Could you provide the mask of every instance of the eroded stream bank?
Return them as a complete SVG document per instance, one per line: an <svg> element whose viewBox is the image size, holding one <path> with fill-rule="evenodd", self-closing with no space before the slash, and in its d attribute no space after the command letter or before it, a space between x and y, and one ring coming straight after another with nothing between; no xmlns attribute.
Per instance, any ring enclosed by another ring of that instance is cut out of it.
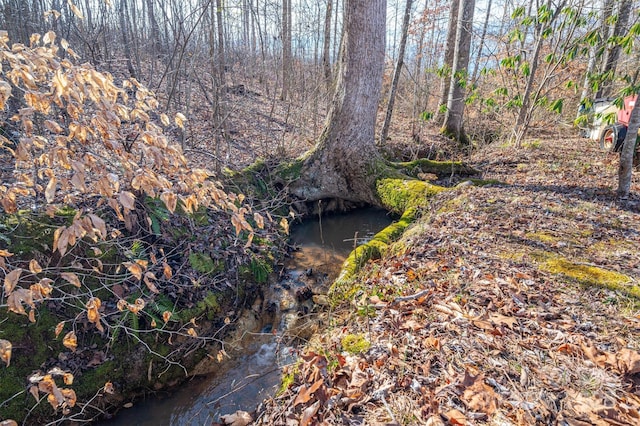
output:
<svg viewBox="0 0 640 426"><path fill-rule="evenodd" d="M265 398L277 391L280 380L280 368L292 360L292 352L296 349L289 344L296 338L308 338L314 329L312 294L325 292L332 279L336 277L343 262L355 245L365 242L376 233L391 223L393 219L383 210L371 208L310 219L291 227L291 244L296 248L286 262L281 278L268 291L258 316L258 333L247 333L243 341L243 354L225 361L215 374L196 377L170 394L160 392L144 401L134 402L133 407L120 411L113 419L100 423L105 426L118 426L203 425L219 420L220 415L242 410L251 411Z"/></svg>

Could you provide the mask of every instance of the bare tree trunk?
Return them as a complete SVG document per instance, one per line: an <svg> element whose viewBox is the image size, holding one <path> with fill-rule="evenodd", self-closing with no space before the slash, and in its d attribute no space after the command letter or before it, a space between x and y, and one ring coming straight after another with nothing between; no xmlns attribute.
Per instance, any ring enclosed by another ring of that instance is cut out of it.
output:
<svg viewBox="0 0 640 426"><path fill-rule="evenodd" d="M131 48L129 39L128 30L127 19L128 11L127 0L121 0L119 8L119 16L121 33L123 44L124 51L126 59L128 71L131 77L137 78L137 74L133 65Z"/></svg>
<svg viewBox="0 0 640 426"><path fill-rule="evenodd" d="M623 198L629 196L631 186L633 165L633 161L640 124L640 107L634 107L630 115L628 128L620 156L617 195Z"/></svg>
<svg viewBox="0 0 640 426"><path fill-rule="evenodd" d="M334 99L331 106L323 132L316 147L304 164L301 178L291 185L292 194L302 200L313 201L329 198L336 198L361 202L378 203L374 188L376 166L382 159L375 145L375 124L384 67L386 8L386 0L345 0L343 36Z"/></svg>
<svg viewBox="0 0 640 426"><path fill-rule="evenodd" d="M442 131L446 134L453 137L462 144L466 145L470 142L463 129L463 120L465 104L467 73L467 69L469 60L475 0L461 0L458 19L453 67L450 80L449 94Z"/></svg>
<svg viewBox="0 0 640 426"><path fill-rule="evenodd" d="M616 42L611 44L606 51L603 61L603 68L601 72L603 79L602 83L596 94L596 98L611 96L616 68L621 48L620 44ZM613 37L617 38L622 36L626 33L632 4L632 0L620 0L617 19L613 32Z"/></svg>
<svg viewBox="0 0 640 426"><path fill-rule="evenodd" d="M152 44L152 48L153 54L157 55L165 52L164 51L163 44L161 38L159 26L156 17L155 18L154 4L153 0L146 0L147 12L149 18L151 29Z"/></svg>
<svg viewBox="0 0 640 426"><path fill-rule="evenodd" d="M474 83L476 82L479 70L480 60L484 46L488 25L490 19L490 15L492 6L492 0L488 0L486 13L482 31L480 37L478 51L474 63L472 76L470 80Z"/></svg>
<svg viewBox="0 0 640 426"><path fill-rule="evenodd" d="M289 98L289 94L291 81L292 65L292 52L291 39L292 35L291 26L292 19L291 12L291 0L283 0L282 21L282 85L281 100L285 101Z"/></svg>
<svg viewBox="0 0 640 426"><path fill-rule="evenodd" d="M324 77L328 89L331 84L331 61L330 54L331 32L331 20L332 16L333 0L327 0L326 12L325 15L324 28L323 51L322 62L324 73Z"/></svg>
<svg viewBox="0 0 640 426"><path fill-rule="evenodd" d="M385 146L391 121L398 84L404 61L406 43L407 39L412 7L412 0L406 0L405 10L403 20L401 37L397 62L394 70L385 117L380 137L379 144Z"/></svg>
<svg viewBox="0 0 640 426"><path fill-rule="evenodd" d="M218 78L220 87L225 87L226 83L226 75L225 68L226 64L225 43L224 32L223 15L222 13L223 9L222 0L216 0L216 13L217 35L218 47L216 56L218 67Z"/></svg>
<svg viewBox="0 0 640 426"><path fill-rule="evenodd" d="M444 113L443 108L445 108L448 102L450 85L450 76L451 76L454 63L454 57L456 46L456 37L458 25L457 23L459 12L460 0L452 0L450 5L449 26L448 24L447 36L442 67L441 83L442 83L438 106L434 118L436 122L440 122L444 117Z"/></svg>

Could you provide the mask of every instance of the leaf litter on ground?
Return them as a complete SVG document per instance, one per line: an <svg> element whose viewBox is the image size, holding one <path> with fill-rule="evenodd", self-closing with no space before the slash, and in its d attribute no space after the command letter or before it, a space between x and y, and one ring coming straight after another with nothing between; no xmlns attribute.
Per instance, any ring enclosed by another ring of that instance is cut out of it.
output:
<svg viewBox="0 0 640 426"><path fill-rule="evenodd" d="M296 365L284 372L294 380L259 413L258 424L472 425L477 424L508 425L556 424L573 425L640 425L640 300L634 291L640 283L640 183L636 172L630 199L617 201L614 196L617 161L614 155L598 152L593 142L567 139L546 141L536 150L489 146L473 157L473 165L484 170L484 178L502 181L501 185L463 187L441 194L425 210L424 215L384 259L368 264L358 278L360 291L333 315L333 326L313 338ZM347 353L341 344L346 335L363 335L370 347L359 353ZM609 283L608 271L624 279ZM575 269L584 268L585 275L574 274ZM551 268L557 264L575 267Z"/></svg>

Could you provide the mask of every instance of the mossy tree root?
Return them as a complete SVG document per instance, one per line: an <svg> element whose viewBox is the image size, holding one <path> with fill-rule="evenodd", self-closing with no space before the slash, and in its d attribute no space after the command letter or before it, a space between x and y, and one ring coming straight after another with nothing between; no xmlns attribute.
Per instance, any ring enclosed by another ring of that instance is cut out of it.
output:
<svg viewBox="0 0 640 426"><path fill-rule="evenodd" d="M394 178L383 178L376 181L376 193L380 199L381 205L390 211L401 215L400 219L379 232L368 242L354 249L344 263L340 274L333 284L330 289L330 297L335 305L348 298L358 291L358 286L353 284L353 280L359 270L367 261L380 258L387 252L392 243L400 238L408 227L417 219L420 209L425 206L429 199L439 193L448 189L421 180Z"/></svg>
<svg viewBox="0 0 640 426"><path fill-rule="evenodd" d="M397 162L391 163L392 167L402 171L408 175L416 178L421 173L431 173L440 177L453 174L465 176L480 175L479 171L460 161L438 161L426 159L417 159L417 160L406 162Z"/></svg>

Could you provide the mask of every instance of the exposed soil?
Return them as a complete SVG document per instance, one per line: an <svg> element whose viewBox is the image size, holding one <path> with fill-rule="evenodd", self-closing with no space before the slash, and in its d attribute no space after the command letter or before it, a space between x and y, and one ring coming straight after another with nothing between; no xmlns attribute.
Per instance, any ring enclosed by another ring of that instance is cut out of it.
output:
<svg viewBox="0 0 640 426"><path fill-rule="evenodd" d="M484 179L496 179L504 184L481 186L464 185L435 197L422 216L385 259L368 264L354 284L361 289L331 314L333 326L310 342L296 365L285 372L288 386L256 415L258 424L458 425L463 424L540 425L634 425L640 422L640 179L636 170L630 199L615 200L617 155L599 152L594 141L553 136L516 149L497 145L487 147L471 158L471 165L484 171Z"/></svg>

